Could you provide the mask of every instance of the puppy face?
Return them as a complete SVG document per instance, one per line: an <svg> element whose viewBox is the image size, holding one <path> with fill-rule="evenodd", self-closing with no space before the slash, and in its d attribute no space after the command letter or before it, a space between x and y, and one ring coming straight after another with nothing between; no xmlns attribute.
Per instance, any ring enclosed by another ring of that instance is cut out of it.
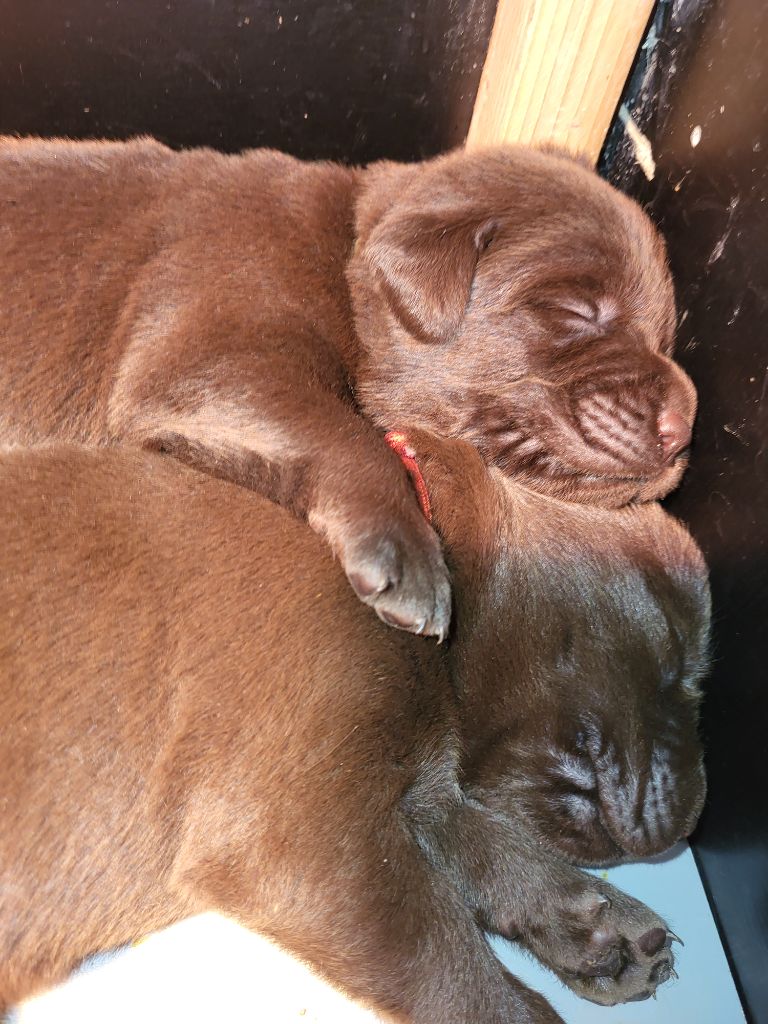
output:
<svg viewBox="0 0 768 1024"><path fill-rule="evenodd" d="M469 773L483 785L494 785L498 799L522 809L536 833L572 861L585 864L604 863L661 852L692 831L702 808L705 790L701 747L697 735L699 680L706 666L707 595L695 573L676 575L657 563L630 565L611 560L572 560L565 571L578 575L581 586L570 591L566 610L556 589L554 615L540 595L525 595L526 616L517 620L507 636L499 635L497 650L511 649L525 630L534 632L524 654L527 664L518 677L528 681L515 706L507 706L503 729L487 735L475 749L475 762ZM559 559L541 561L542 594L564 571ZM514 601L512 575L508 600Z"/></svg>
<svg viewBox="0 0 768 1024"><path fill-rule="evenodd" d="M590 509L537 495L496 474L472 470L465 445L458 470L456 448L450 473L444 476L430 463L428 479L438 528L443 534L456 588L456 633L452 641L462 701L467 756L465 785L484 802L525 818L533 833L572 862L594 864L659 853L692 830L703 805L705 784L698 730L699 681L706 668L710 603L704 559L684 529L655 504L616 510ZM443 443L440 458L444 465L450 448Z"/></svg>
<svg viewBox="0 0 768 1024"><path fill-rule="evenodd" d="M641 210L571 158L519 148L475 154L456 153L420 166L374 165L358 205L357 246L348 271L358 330L366 355L359 370L357 393L364 411L383 427L405 422L473 442L488 463L546 493L608 506L660 497L676 485L684 469L696 404L694 385L671 359L675 316L673 294L662 241Z"/></svg>
<svg viewBox="0 0 768 1024"><path fill-rule="evenodd" d="M497 791L523 809L536 832L571 860L591 865L658 853L691 832L701 811L705 790L701 745L697 736L699 681L707 664L708 595L701 558L682 530L657 508L613 515L619 523L581 526L585 535L598 543L580 551L550 535L528 550L535 562L528 569L517 560L496 565L494 605L506 593L510 608L521 604L525 612L500 630L495 649L512 651L526 635L522 692L515 706L508 706L508 731L479 752L478 775L495 772ZM520 569L533 575L527 589Z"/></svg>

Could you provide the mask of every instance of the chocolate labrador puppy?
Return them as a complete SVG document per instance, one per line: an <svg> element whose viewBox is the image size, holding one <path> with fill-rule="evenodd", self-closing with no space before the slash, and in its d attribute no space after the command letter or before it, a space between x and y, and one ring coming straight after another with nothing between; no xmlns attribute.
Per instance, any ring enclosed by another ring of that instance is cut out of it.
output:
<svg viewBox="0 0 768 1024"><path fill-rule="evenodd" d="M149 139L119 143L0 140L0 440L25 442L42 437L94 443L128 442L163 450L202 470L260 491L295 511L331 544L357 594L388 622L416 632L445 636L450 616L449 582L437 539L412 501L405 472L379 440L379 431L404 422L473 442L488 462L546 492L606 506L657 498L675 486L683 469L695 408L694 386L671 360L674 322L673 294L661 240L640 209L570 157L518 148L450 155L415 166L377 163L364 170L300 161L269 150L227 156L203 149L176 153Z"/></svg>
<svg viewBox="0 0 768 1024"><path fill-rule="evenodd" d="M505 973L485 943L481 927L519 940L579 993L602 1004L645 997L671 974L673 962L667 926L645 906L569 863L614 860L661 851L693 828L705 791L696 723L710 607L702 558L686 532L656 506L594 511L536 494L487 469L471 445L414 435L455 583L457 633L448 646L429 645L378 624L356 600L318 538L282 509L253 493L141 451L63 447L5 453L0 460L0 564L2 740L0 786L5 802L0 848L0 1003L10 1003L61 977L78 959L205 909L216 909L279 941L348 993L395 1020L424 1024L555 1024L560 1019L542 998Z"/></svg>

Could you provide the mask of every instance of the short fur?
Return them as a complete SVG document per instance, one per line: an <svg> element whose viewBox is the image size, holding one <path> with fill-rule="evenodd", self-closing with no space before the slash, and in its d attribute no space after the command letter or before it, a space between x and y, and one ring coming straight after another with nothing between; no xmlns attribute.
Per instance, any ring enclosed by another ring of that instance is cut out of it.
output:
<svg viewBox="0 0 768 1024"><path fill-rule="evenodd" d="M659 852L693 828L705 789L696 730L699 677L704 667L709 604L702 558L684 530L656 507L590 511L538 495L487 471L470 445L414 435L455 582L456 637L442 648L383 627L357 602L320 542L290 515L257 495L141 451L67 448L8 452L0 457L0 678L2 831L0 835L0 1003L9 1004L58 979L85 954L130 940L199 910L216 909L275 939L352 995L399 1021L429 1024L555 1024L559 1019L543 999L505 973L489 951L479 926L518 939L581 994L604 1004L650 994L672 971L667 927L646 907L565 861L591 863Z"/></svg>
<svg viewBox="0 0 768 1024"><path fill-rule="evenodd" d="M0 440L24 442L43 437L94 443L129 442L164 449L196 467L260 491L302 515L331 544L355 589L386 621L418 632L446 635L450 613L449 583L437 540L418 512L399 461L379 441L379 431L402 422L473 442L489 462L546 492L605 506L658 497L676 485L685 464L684 442L695 412L694 386L671 360L675 307L662 242L641 210L579 163L563 155L516 148L453 154L415 166L380 163L363 170L299 161L269 150L228 157L205 149L176 153L149 139L117 143L5 139L0 145ZM664 442L663 417L673 414L678 425L672 448Z"/></svg>

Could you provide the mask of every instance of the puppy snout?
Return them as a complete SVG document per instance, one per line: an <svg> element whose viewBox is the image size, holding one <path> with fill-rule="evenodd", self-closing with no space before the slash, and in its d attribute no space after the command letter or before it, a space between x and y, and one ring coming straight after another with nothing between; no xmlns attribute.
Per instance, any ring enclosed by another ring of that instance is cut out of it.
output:
<svg viewBox="0 0 768 1024"><path fill-rule="evenodd" d="M667 757L657 755L648 769L634 771L627 766L615 766L612 772L602 773L599 778L601 817L610 835L626 854L635 857L646 857L663 852L692 831L702 807L704 795L704 777L701 768L685 770L680 766L671 764Z"/></svg>
<svg viewBox="0 0 768 1024"><path fill-rule="evenodd" d="M657 422L659 442L665 462L670 463L676 456L689 447L692 435L692 426L681 413L672 408L666 408L661 413Z"/></svg>

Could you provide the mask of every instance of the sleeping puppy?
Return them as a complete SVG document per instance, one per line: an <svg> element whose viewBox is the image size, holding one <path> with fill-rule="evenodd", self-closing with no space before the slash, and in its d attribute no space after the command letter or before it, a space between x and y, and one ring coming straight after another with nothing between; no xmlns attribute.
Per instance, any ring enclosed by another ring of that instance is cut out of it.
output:
<svg viewBox="0 0 768 1024"><path fill-rule="evenodd" d="M62 447L5 453L0 463L1 714L0 789L6 797L0 847L0 1003L9 1004L58 979L87 953L124 943L193 913L213 908L276 940L353 997L395 1020L424 1024L555 1024L559 1019L542 998L505 973L487 946L480 927L518 939L580 994L603 1004L645 997L670 975L673 963L667 926L646 907L566 861L614 860L661 851L692 829L705 793L696 723L699 679L704 664L709 604L702 558L685 531L655 506L595 511L543 497L488 471L472 446L414 435L455 583L457 636L444 648L380 626L356 600L318 538L279 507L248 491L137 450Z"/></svg>
<svg viewBox="0 0 768 1024"><path fill-rule="evenodd" d="M675 486L683 470L695 409L694 386L672 360L674 300L661 240L640 209L570 157L518 148L453 154L418 165L380 163L363 170L299 161L270 150L227 156L204 150L176 153L149 139L123 143L0 140L0 440L22 442L45 438L101 443L126 442L163 450L199 469L259 491L303 516L330 543L358 595L394 626L443 637L450 621L450 591L439 543L414 504L401 465L379 441L379 431L404 422L474 443L488 462L544 492L605 506L655 499Z"/></svg>

